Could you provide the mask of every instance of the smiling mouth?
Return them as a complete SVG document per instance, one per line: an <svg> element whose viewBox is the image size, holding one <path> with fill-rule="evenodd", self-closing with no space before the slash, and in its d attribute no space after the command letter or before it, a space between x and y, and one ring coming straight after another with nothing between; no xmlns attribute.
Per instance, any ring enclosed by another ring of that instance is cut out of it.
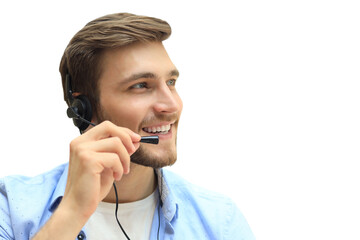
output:
<svg viewBox="0 0 360 240"><path fill-rule="evenodd" d="M170 129L173 124L165 124L167 125L163 125L154 127L146 127L142 129L145 132L152 134L165 134L169 133Z"/></svg>

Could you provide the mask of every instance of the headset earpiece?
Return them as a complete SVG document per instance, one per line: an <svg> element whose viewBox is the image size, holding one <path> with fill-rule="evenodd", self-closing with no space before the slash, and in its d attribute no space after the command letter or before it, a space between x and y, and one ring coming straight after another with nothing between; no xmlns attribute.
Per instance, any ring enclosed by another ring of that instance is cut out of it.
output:
<svg viewBox="0 0 360 240"><path fill-rule="evenodd" d="M71 106L71 109L77 114L76 117L73 117L73 121L75 126L78 127L81 132L85 130L85 129L90 125L81 119L83 119L88 120L86 121L91 122L92 114L92 110L90 102L86 96L84 95L80 95L76 97L75 98Z"/></svg>
<svg viewBox="0 0 360 240"><path fill-rule="evenodd" d="M67 115L68 117L73 119L74 125L79 128L80 132L84 131L90 124L86 122L91 122L92 115L92 111L91 104L89 100L85 95L81 95L74 97L72 94L71 82L71 78L69 74L67 74L66 77L66 81L65 85L66 89L66 95L68 102L70 106L67 110ZM85 119L86 121L83 120Z"/></svg>

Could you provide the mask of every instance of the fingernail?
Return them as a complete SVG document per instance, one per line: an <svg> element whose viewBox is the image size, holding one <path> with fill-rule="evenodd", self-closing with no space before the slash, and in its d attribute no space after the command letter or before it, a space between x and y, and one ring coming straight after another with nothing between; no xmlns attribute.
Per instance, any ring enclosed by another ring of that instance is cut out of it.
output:
<svg viewBox="0 0 360 240"><path fill-rule="evenodd" d="M140 141L141 137L139 134L135 133L134 134L135 138L139 139Z"/></svg>

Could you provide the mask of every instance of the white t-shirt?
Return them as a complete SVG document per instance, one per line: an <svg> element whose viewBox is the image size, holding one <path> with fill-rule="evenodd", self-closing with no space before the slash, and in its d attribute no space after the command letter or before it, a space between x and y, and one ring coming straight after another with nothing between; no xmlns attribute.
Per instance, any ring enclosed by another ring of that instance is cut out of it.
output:
<svg viewBox="0 0 360 240"><path fill-rule="evenodd" d="M124 230L131 240L149 240L151 228L155 209L159 198L157 190L146 198L135 202L119 204L118 209L118 218ZM92 240L105 239L110 240L115 239L117 240L122 239L127 240L116 220L115 215L115 203L109 203L101 202L94 213L86 223L85 228L87 239Z"/></svg>

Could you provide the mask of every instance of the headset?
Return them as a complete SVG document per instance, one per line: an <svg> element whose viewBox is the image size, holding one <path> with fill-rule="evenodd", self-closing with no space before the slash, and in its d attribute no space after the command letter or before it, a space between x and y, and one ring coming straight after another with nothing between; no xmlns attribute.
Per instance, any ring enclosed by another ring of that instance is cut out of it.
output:
<svg viewBox="0 0 360 240"><path fill-rule="evenodd" d="M67 110L67 115L68 117L73 119L73 122L75 126L79 128L81 134L89 125L91 125L95 126L95 124L91 123L92 113L92 109L91 104L89 100L85 95L81 95L74 97L73 94L71 83L71 77L67 72L65 82L65 91L67 101L69 105L68 109Z"/></svg>
<svg viewBox="0 0 360 240"><path fill-rule="evenodd" d="M91 104L89 100L85 95L81 95L74 97L71 84L71 77L67 72L65 82L65 93L66 99L69 105L69 106L66 112L68 117L73 119L74 124L79 130L82 135L84 130L88 128L89 125L95 126L97 125L91 122L92 114L92 109ZM113 187L115 192L116 199L115 216L118 224L123 233L127 239L130 239L123 228L118 219L117 213L118 209L118 195L115 183L113 183ZM159 140L159 136L142 136L140 142L152 144L158 144ZM159 224L158 227L157 239L159 239L160 221L160 208L158 207ZM159 199L162 207L161 194L159 189L160 194Z"/></svg>

